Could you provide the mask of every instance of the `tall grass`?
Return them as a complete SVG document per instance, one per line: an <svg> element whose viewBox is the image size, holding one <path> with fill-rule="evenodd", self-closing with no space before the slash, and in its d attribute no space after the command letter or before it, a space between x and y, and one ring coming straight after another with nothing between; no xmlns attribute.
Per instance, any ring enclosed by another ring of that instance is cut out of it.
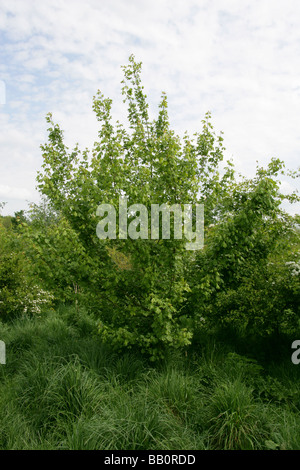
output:
<svg viewBox="0 0 300 470"><path fill-rule="evenodd" d="M0 367L0 449L36 449L145 450L248 449L300 449L300 396L298 387L299 373L297 368L271 362L262 366L257 360L238 353L233 346L210 339L197 344L186 355L178 352L155 366L136 353L117 354L98 339L96 321L84 312L77 312L71 308L61 308L55 312L50 312L42 318L24 317L7 324L0 323L0 338L7 343L7 364Z"/></svg>

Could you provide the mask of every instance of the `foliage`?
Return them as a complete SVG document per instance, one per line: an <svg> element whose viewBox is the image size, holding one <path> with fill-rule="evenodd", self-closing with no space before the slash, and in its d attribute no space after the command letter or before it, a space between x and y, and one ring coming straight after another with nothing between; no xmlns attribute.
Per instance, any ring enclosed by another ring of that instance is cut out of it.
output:
<svg viewBox="0 0 300 470"><path fill-rule="evenodd" d="M282 208L282 201L299 202L297 194L281 195L279 177L284 171L284 163L273 158L266 168L257 167L255 177L237 180L231 161L221 170L224 150L222 133L216 137L209 112L203 120L201 132L180 138L171 130L166 94L162 93L157 118L150 122L147 99L141 81L141 65L131 56L125 68L122 91L128 112L127 126L112 122L112 102L99 91L93 101L93 108L101 127L92 151L65 147L62 130L48 114L48 142L41 146L44 162L37 179L43 200L26 211L18 211L12 216L0 216L0 339L6 344L7 362L0 369L0 449L169 450L175 449L300 450L300 419L299 367L291 362L291 344L299 334L300 266L299 216L288 215ZM120 196L127 196L127 205L144 204L149 215L151 204L205 204L205 242L203 250L187 251L184 240L175 239L171 216L171 239L151 239L148 225L148 239L144 239L137 214L130 213L127 221L135 227L137 239L99 239L96 232L99 203L110 203L116 208L118 234ZM288 176L297 177L298 172L287 172Z"/></svg>
<svg viewBox="0 0 300 470"><path fill-rule="evenodd" d="M42 281L45 288L51 292L56 302L56 303L67 302L71 302L77 304L84 299L86 284L90 285L93 281L93 276L95 269L95 263L89 258L83 245L80 241L77 234L70 226L67 220L54 212L44 199L40 205L32 205L27 222L22 224L22 237L25 243L26 256L30 261L35 273Z"/></svg>
<svg viewBox="0 0 300 470"><path fill-rule="evenodd" d="M7 229L0 225L0 318L7 318L14 317L20 314L28 313L35 314L40 314L43 307L48 307L51 305L52 295L42 287L40 280L32 275L32 268L26 258L24 250L24 239L10 229Z"/></svg>
<svg viewBox="0 0 300 470"><path fill-rule="evenodd" d="M218 223L208 228L205 249L201 252L197 252L195 263L191 270L191 293L185 309L195 311L195 321L198 326L208 326L218 323L224 326L233 325L240 329L247 330L249 334L264 335L276 332L296 331L299 323L299 310L300 288L297 260L299 256L300 239L297 217L290 216L280 209L282 198L276 176L282 166L282 162L273 160L267 170L258 169L256 177L233 185L232 191L226 200L227 212Z"/></svg>
<svg viewBox="0 0 300 470"><path fill-rule="evenodd" d="M92 149L81 151L77 144L72 151L65 146L63 131L53 120L51 113L47 114L48 140L42 147L43 164L37 178L43 200L40 205L33 204L28 214L21 211L5 221L7 239L14 240L14 249L10 250L12 258L3 257L2 301L16 313L29 310L22 303L37 302L38 297L29 290L36 284L52 295L56 303L74 303L77 309L83 305L96 315L101 338L117 348L138 349L155 360L162 358L169 350L187 349L196 333L219 326L235 328L255 336L263 336L296 331L299 324L299 218L288 215L280 208L284 199L293 202L299 200L296 194L282 196L278 176L284 173L284 163L278 159L272 159L267 168L257 167L255 177L237 180L232 163L223 164L224 147L222 133L217 137L212 125L210 112L202 121L202 130L189 137L186 132L181 139L171 128L166 94L162 93L157 117L151 121L149 117L149 105L141 81L141 65L131 55L128 65L123 67L122 93L127 107L127 125L113 121L111 100L98 91L93 100L93 108L100 126L97 139ZM139 220L139 211L128 213L128 223L135 229L136 240L122 237L99 239L96 231L100 216L96 209L103 203L110 204L116 209L116 233L120 230L120 197L127 197L127 206L142 204L150 215L152 204L205 205L205 245L203 250L191 251L186 249L186 239L175 239L172 214L170 239L152 239L150 224L145 228ZM15 275L11 280L4 265ZM2 250L9 251L9 241ZM290 173L295 178L298 172Z"/></svg>
<svg viewBox="0 0 300 470"><path fill-rule="evenodd" d="M283 200L276 177L283 169L283 161L272 159L267 169L257 168L256 177L235 182L233 168L230 161L220 177L220 163L223 158L223 137L216 137L208 113L203 121L203 130L192 139L186 134L182 140L171 131L167 110L167 99L163 92L158 118L149 122L148 105L140 79L141 66L131 55L129 65L124 68L123 94L128 105L129 132L118 122L113 127L111 112L112 102L100 93L94 98L93 109L102 125L90 159L87 150L81 154L77 146L70 154L63 142L63 133L49 114L49 143L43 146L44 170L39 176L40 189L63 214L83 242L90 256L99 259L98 288L102 299L99 303L101 336L114 343L126 346L139 345L142 351L149 351L154 358L163 353L164 346L182 347L189 344L193 331L192 324L197 326L200 321L231 323L258 331L264 334L280 328L294 328L298 321L299 282L289 275L287 268L273 269L271 263L278 249L278 240L295 233L295 222L279 208ZM186 251L182 240L105 240L100 242L95 235L96 203L107 202L117 207L121 195L128 197L128 203L142 203L150 210L150 203L205 203L206 248L195 255ZM298 199L294 196L286 196L290 201Z"/></svg>
<svg viewBox="0 0 300 470"><path fill-rule="evenodd" d="M102 336L118 346L138 346L154 358L160 357L166 347L181 347L189 344L192 333L180 313L189 286L185 278L186 266L191 263L192 255L185 248L184 240L146 240L139 238L135 241L119 239L113 240L99 240L96 235L96 211L99 203L110 203L116 208L118 221L119 196L128 197L128 206L135 203L143 204L150 212L150 204L192 204L206 202L206 221L214 220L220 212L220 204L232 177L232 169L229 165L223 176L219 174L219 165L223 158L223 137L214 135L209 112L203 122L203 130L191 139L185 134L183 141L171 130L167 110L167 99L163 92L159 108L158 118L150 122L147 102L140 79L141 67L131 55L129 65L124 68L124 78L122 92L128 105L128 130L118 122L113 126L111 112L112 101L99 92L94 98L93 107L101 127L91 155L87 150L81 152L77 146L70 153L63 142L63 133L58 125L53 123L51 113L46 120L50 124L48 143L42 146L44 165L38 177L40 191L48 197L55 209L60 212L78 236L90 258L97 259L98 268L94 273L99 302L100 332ZM127 260L125 269L115 262L115 257Z"/></svg>

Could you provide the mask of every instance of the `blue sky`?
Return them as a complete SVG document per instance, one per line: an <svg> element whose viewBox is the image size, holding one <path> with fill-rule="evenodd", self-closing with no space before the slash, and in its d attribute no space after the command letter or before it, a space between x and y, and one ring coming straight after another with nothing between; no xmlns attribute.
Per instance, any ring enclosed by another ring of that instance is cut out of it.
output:
<svg viewBox="0 0 300 470"><path fill-rule="evenodd" d="M213 124L217 132L224 131L226 153L224 158L232 159L238 172L250 177L254 174L257 160L263 166L273 157L281 158L289 169L298 169L300 158L300 3L296 0L180 0L79 0L0 0L0 201L8 202L2 214L12 214L19 209L28 209L28 202L38 202L39 196L36 190L36 175L42 164L40 146L47 138L45 115L50 111L65 133L66 143L72 148L77 141L83 148L92 146L97 137L98 124L92 109L92 99L98 89L113 100L113 111L116 119L125 120L126 112L121 96L122 65L127 64L129 55L133 53L138 61L143 61L142 78L154 118L162 91L167 92L171 125L180 136L187 130L190 135L201 129L201 121L207 111L211 111ZM283 192L298 189L296 180L284 179L282 185ZM299 212L299 205L289 209L292 213ZM3 98L5 88L5 104Z"/></svg>

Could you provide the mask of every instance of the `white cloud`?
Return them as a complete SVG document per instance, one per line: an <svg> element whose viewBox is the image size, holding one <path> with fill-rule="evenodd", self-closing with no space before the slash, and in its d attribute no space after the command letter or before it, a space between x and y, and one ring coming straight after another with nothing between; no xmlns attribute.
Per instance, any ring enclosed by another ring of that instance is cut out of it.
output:
<svg viewBox="0 0 300 470"><path fill-rule="evenodd" d="M39 146L46 138L46 125L44 117L49 110L64 130L69 146L78 141L84 148L95 140L97 124L92 108L92 98L98 88L114 100L115 118L124 117L125 110L120 93L122 74L121 65L125 65L131 52L143 63L143 81L152 106L151 115L155 114L161 91L166 91L169 98L170 119L177 132L200 130L205 111L211 110L216 129L225 131L226 156L233 157L239 171L250 175L255 169L257 159L263 164L274 156L284 159L288 167L296 168L299 164L299 143L298 124L300 120L300 62L299 58L300 36L299 28L300 12L297 0L263 0L227 1L131 0L127 2L119 0L88 1L48 0L2 0L0 7L0 26L2 34L0 77L6 84L7 104L0 108L0 184L15 187L14 180L23 181L22 187L31 192L35 184L35 175L41 164Z"/></svg>
<svg viewBox="0 0 300 470"><path fill-rule="evenodd" d="M18 187L14 187L0 184L0 197L6 199L4 198L23 200L29 199L33 196L33 192L31 192L26 188Z"/></svg>
<svg viewBox="0 0 300 470"><path fill-rule="evenodd" d="M0 105L4 105L6 102L6 86L4 81L2 80L0 80Z"/></svg>

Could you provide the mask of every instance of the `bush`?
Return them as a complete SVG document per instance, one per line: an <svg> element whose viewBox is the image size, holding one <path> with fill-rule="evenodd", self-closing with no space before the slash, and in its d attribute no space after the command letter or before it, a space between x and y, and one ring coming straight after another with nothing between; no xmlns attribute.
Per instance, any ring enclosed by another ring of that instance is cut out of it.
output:
<svg viewBox="0 0 300 470"><path fill-rule="evenodd" d="M52 294L41 287L41 283L38 278L33 280L32 273L32 267L25 255L23 241L19 235L11 230L7 230L0 225L0 317L8 319L21 314L40 314L45 307L50 308L53 297Z"/></svg>

